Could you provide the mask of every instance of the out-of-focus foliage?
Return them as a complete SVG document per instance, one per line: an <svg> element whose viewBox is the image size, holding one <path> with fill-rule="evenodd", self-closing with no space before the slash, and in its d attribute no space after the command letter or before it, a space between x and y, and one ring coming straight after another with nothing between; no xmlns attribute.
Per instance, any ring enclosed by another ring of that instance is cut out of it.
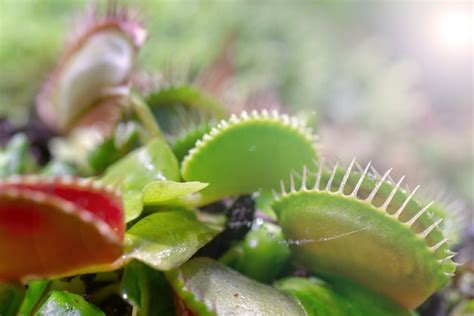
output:
<svg viewBox="0 0 474 316"><path fill-rule="evenodd" d="M398 27L416 22L425 27L424 20L414 18L402 12L432 12L432 6L392 4L360 3L300 0L296 1L204 0L174 1L143 0L132 4L144 21L151 36L138 57L143 69L160 71L172 76L174 82L181 82L194 75L215 56L223 42L232 34L236 36L235 55L236 74L232 91L242 96L264 89L291 108L317 112L321 123L320 130L329 154L348 161L355 154L363 161L374 157L380 169L391 167L409 174L408 181L412 183L424 182L439 183L448 188L455 196L468 197L472 205L473 195L472 136L472 91L460 92L456 80L436 89L449 69L463 66L449 67L455 59L446 61L444 68L432 55L416 60L411 57L436 51L435 46L408 57L400 46L425 40L422 33L410 32L404 34L405 43L397 39L389 27ZM24 121L25 109L33 105L38 87L55 63L67 25L78 11L85 7L87 1L33 0L16 1L0 0L0 116L6 114ZM125 5L133 1L118 1ZM426 66L425 59L432 63Z"/></svg>

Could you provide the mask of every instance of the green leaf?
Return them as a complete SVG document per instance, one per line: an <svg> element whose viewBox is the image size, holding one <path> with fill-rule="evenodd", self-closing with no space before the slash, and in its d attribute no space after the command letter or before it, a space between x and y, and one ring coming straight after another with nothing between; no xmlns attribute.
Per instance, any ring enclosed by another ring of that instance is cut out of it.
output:
<svg viewBox="0 0 474 316"><path fill-rule="evenodd" d="M162 272L155 270L140 262L134 260L125 266L122 281L122 295L126 300L137 308L139 316L157 315L164 316L170 316L174 315L174 309L171 290Z"/></svg>
<svg viewBox="0 0 474 316"><path fill-rule="evenodd" d="M30 315L34 311L35 307L39 304L42 299L47 293L49 287L50 281L42 280L35 280L37 281L32 281L28 283L28 288L21 306L19 314L22 315Z"/></svg>
<svg viewBox="0 0 474 316"><path fill-rule="evenodd" d="M23 287L19 284L4 283L0 283L0 316L12 316L17 315L18 308L19 308L23 298L25 291Z"/></svg>
<svg viewBox="0 0 474 316"><path fill-rule="evenodd" d="M206 133L210 132L213 124L209 122L205 122L195 126L189 127L181 131L179 135L173 138L171 143L171 147L177 158L181 162L183 159L195 145L197 141L203 137Z"/></svg>
<svg viewBox="0 0 474 316"><path fill-rule="evenodd" d="M347 278L379 293L408 309L415 309L434 293L446 285L456 268L442 232L437 226L435 217L427 213L429 205L422 207L413 197L391 181L386 181L380 177L352 171L353 162L345 172L335 168L326 171L323 167L316 175L308 173L302 175L299 179L306 179L302 186L296 183L297 191L294 183L282 188L282 196L277 196L273 206L284 235L288 239L295 241L290 246L294 260L311 272L326 276L335 275Z"/></svg>
<svg viewBox="0 0 474 316"><path fill-rule="evenodd" d="M271 206L273 202L273 196L272 192L266 191L262 191L264 192L259 192L255 200L255 203L256 209L260 211L271 219L275 221L277 221L277 216Z"/></svg>
<svg viewBox="0 0 474 316"><path fill-rule="evenodd" d="M89 154L88 159L89 166L96 172L101 172L109 166L120 159L122 155L117 149L114 143L114 138L109 138L99 145Z"/></svg>
<svg viewBox="0 0 474 316"><path fill-rule="evenodd" d="M180 86L161 89L147 97L146 102L149 106L162 130L168 135L176 135L191 125L198 123L205 122L212 118L220 119L224 116L226 111L223 105L218 103L211 97L200 91L188 86Z"/></svg>
<svg viewBox="0 0 474 316"><path fill-rule="evenodd" d="M4 150L0 150L0 178L9 176L13 175L17 175L26 173L32 170L35 165L33 160L30 156L29 149L30 148L28 140L25 135L21 134L16 134L10 141Z"/></svg>
<svg viewBox="0 0 474 316"><path fill-rule="evenodd" d="M103 172L108 167L120 159L125 155L134 149L138 148L140 145L141 126L137 122L131 121L119 123L116 128L114 135L106 139L89 154L88 159L89 166L98 174Z"/></svg>
<svg viewBox="0 0 474 316"><path fill-rule="evenodd" d="M357 316L374 315L397 316L407 316L411 315L409 311L377 294L371 291L357 285L347 280L342 280L333 284L328 284L320 280L313 278L308 279L302 278L291 277L279 281L274 285L279 289L292 295L302 304L306 311L308 316L315 316L319 315L332 316L343 316L348 315Z"/></svg>
<svg viewBox="0 0 474 316"><path fill-rule="evenodd" d="M71 279L56 279L52 281L46 280L38 280L32 281L28 283L28 287L19 312L19 315L31 315L34 311L40 307L48 294L52 291L66 291L77 294L84 294L86 289L84 282L77 276Z"/></svg>
<svg viewBox="0 0 474 316"><path fill-rule="evenodd" d="M187 181L197 181L206 182L210 185L202 191L200 205L204 205L229 196L236 196L244 194L251 194L260 190L270 191L279 187L281 179L286 179L292 170L301 170L305 165L311 166L318 157L314 143L314 134L295 119L276 113L269 114L265 109L260 113L253 111L250 115L243 111L240 117L233 115L228 121L222 121L200 140L183 160L181 168L183 179Z"/></svg>
<svg viewBox="0 0 474 316"><path fill-rule="evenodd" d="M169 270L175 268L185 262L200 248L214 238L218 231L198 221L192 212L180 210L181 211L168 211L156 213L148 216L142 219L128 230L125 236L125 242L126 246L125 255L128 259L134 258L159 270Z"/></svg>
<svg viewBox="0 0 474 316"><path fill-rule="evenodd" d="M291 254L288 245L284 243L282 232L280 227L270 223L264 223L260 225L254 225L251 231L248 232L243 241L229 250L219 261L256 280L263 283L270 283L280 274L287 264Z"/></svg>
<svg viewBox="0 0 474 316"><path fill-rule="evenodd" d="M95 306L87 302L79 295L66 292L56 291L52 291L46 300L35 315L38 316L47 316L52 315L71 316L84 315L91 316L106 315Z"/></svg>
<svg viewBox="0 0 474 316"><path fill-rule="evenodd" d="M142 199L142 192L145 186L150 183L159 180L165 180L180 181L178 161L165 141L161 139L154 139L145 146L133 151L123 158L108 168L102 178L104 182L120 186L122 189L125 213L125 220L128 222L138 217L141 213L143 208Z"/></svg>
<svg viewBox="0 0 474 316"><path fill-rule="evenodd" d="M197 192L208 186L208 183L196 182L198 181L188 182L162 181L157 181L150 183L144 188L143 193L142 202L146 205L170 204L169 202L179 197L183 197L190 194ZM181 202L185 202L184 198Z"/></svg>
<svg viewBox="0 0 474 316"><path fill-rule="evenodd" d="M165 274L172 286L175 292L191 311L198 315L290 315L294 316L306 314L296 300L274 288L255 281L217 262L207 258L195 258L178 268Z"/></svg>

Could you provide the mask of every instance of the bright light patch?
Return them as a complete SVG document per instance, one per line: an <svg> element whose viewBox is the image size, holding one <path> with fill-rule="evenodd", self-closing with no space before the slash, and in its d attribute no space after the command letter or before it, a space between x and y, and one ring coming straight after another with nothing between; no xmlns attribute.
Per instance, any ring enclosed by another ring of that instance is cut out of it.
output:
<svg viewBox="0 0 474 316"><path fill-rule="evenodd" d="M455 52L467 52L473 45L474 41L472 27L473 29L472 11L467 8L452 7L454 8L447 8L438 12L434 19L434 34L438 44L445 50Z"/></svg>

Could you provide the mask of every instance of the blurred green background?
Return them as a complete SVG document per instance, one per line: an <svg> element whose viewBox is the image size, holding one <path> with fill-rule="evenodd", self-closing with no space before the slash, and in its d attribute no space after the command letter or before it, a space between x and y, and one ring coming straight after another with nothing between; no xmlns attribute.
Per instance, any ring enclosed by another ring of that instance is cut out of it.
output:
<svg viewBox="0 0 474 316"><path fill-rule="evenodd" d="M230 34L236 34L234 61L236 69L234 88L243 96L256 91L263 91L295 112L302 110L316 113L324 151L330 157L348 161L356 155L362 163L372 160L378 169L393 167L395 177L406 173L409 184L425 183L428 190L449 192L453 197L466 200L470 209L474 203L473 84L473 9L471 1L394 1L388 2L356 1L266 0L262 1L238 0L142 0L138 1L119 1L120 5L128 3L140 13L151 36L140 54L139 66L150 72L182 67L192 74L211 62ZM25 121L40 85L56 62L72 19L85 7L87 1L39 0L0 0L0 116L7 116L19 122Z"/></svg>

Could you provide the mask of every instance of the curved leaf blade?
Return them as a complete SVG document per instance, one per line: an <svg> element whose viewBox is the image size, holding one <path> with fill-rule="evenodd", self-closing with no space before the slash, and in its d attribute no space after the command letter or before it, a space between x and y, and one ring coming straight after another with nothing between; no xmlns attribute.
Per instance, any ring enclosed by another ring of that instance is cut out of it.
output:
<svg viewBox="0 0 474 316"><path fill-rule="evenodd" d="M80 315L97 316L101 316L106 315L101 311L95 306L85 301L80 295L74 294L68 292L56 291L52 291L34 316L45 316L54 315L73 316Z"/></svg>
<svg viewBox="0 0 474 316"><path fill-rule="evenodd" d="M218 231L198 221L191 211L166 211L153 214L142 219L128 230L125 236L125 241L126 247L125 254L125 258L130 259L136 259L158 270L169 270L177 267L185 262L200 248L214 238Z"/></svg>
<svg viewBox="0 0 474 316"><path fill-rule="evenodd" d="M154 139L144 146L131 152L125 157L109 167L102 178L104 182L122 187L122 196L124 204L125 217L125 221L129 222L138 217L141 213L143 209L142 192L146 185L153 182L165 180L180 181L179 166L176 158L166 142L161 139Z"/></svg>
<svg viewBox="0 0 474 316"><path fill-rule="evenodd" d="M177 269L165 274L170 282L175 292L190 310L198 315L306 315L305 312L295 299L270 286L262 284L246 277L239 273L217 262L207 258L195 258Z"/></svg>
<svg viewBox="0 0 474 316"><path fill-rule="evenodd" d="M143 191L142 202L146 205L154 205L173 204L173 200L175 200L180 197L181 203L185 203L187 199L192 200L191 194L199 191L203 189L209 184L196 181L186 182L164 181L157 181L147 184ZM175 203L180 204L179 201L175 201Z"/></svg>

